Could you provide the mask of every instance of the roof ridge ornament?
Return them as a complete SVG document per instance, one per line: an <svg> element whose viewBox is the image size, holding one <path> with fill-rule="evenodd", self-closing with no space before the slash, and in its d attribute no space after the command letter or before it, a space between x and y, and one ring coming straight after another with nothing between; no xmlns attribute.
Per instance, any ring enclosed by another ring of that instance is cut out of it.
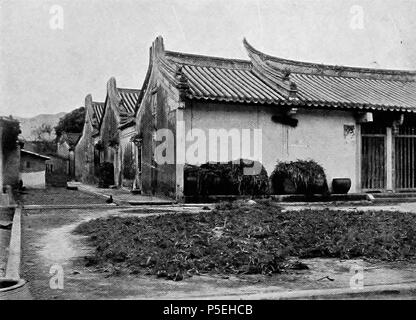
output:
<svg viewBox="0 0 416 320"><path fill-rule="evenodd" d="M251 55L254 54L260 57L261 60L264 61L266 57L266 56L263 52L259 51L252 46L247 40L244 36L243 40L243 44L248 53L248 54L251 60Z"/></svg>
<svg viewBox="0 0 416 320"><path fill-rule="evenodd" d="M297 94L298 92L297 84L295 82L291 81L290 80L289 96L289 100L298 100Z"/></svg>
<svg viewBox="0 0 416 320"><path fill-rule="evenodd" d="M164 41L162 36L158 35L152 44L151 50L155 58L160 57L165 55Z"/></svg>
<svg viewBox="0 0 416 320"><path fill-rule="evenodd" d="M269 65L273 68L282 69L286 67L290 67L292 72L306 74L331 76L335 76L370 79L381 80L416 81L416 70L379 69L363 67L359 67L339 65L335 65L313 62L300 61L283 58L264 53L256 49L244 38L243 43L251 60L253 56L257 56L259 60Z"/></svg>
<svg viewBox="0 0 416 320"><path fill-rule="evenodd" d="M243 42L248 52L248 54L253 65L253 72L259 76L262 80L271 85L276 87L279 91L283 91L289 100L298 100L297 93L298 92L297 85L291 79L291 71L288 67L281 69L277 69L270 65L264 54L257 50L249 44L247 40L244 38Z"/></svg>
<svg viewBox="0 0 416 320"><path fill-rule="evenodd" d="M290 75L291 77L291 70L289 68L285 68L283 71L283 80L285 81L289 81L291 80Z"/></svg>
<svg viewBox="0 0 416 320"><path fill-rule="evenodd" d="M184 73L183 70L183 66L181 65L179 66L178 66L175 72L175 78L177 82L176 85L177 89L178 88L181 101L182 100L184 100L189 91L189 86L188 79Z"/></svg>

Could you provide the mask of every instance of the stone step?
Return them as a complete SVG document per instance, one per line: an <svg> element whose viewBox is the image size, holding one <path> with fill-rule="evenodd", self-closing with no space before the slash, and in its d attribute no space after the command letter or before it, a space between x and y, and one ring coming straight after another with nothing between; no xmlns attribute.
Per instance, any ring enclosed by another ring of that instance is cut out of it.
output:
<svg viewBox="0 0 416 320"><path fill-rule="evenodd" d="M413 193L371 193L374 198L379 199L416 199L416 193L412 192Z"/></svg>
<svg viewBox="0 0 416 320"><path fill-rule="evenodd" d="M416 197L408 198L390 197L392 198L375 198L373 201L373 203L411 203L416 202Z"/></svg>

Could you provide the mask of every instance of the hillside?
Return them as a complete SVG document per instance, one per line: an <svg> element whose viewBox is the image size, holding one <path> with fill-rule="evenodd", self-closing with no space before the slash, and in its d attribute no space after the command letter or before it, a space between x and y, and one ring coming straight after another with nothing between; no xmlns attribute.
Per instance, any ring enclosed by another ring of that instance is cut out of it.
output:
<svg viewBox="0 0 416 320"><path fill-rule="evenodd" d="M48 124L53 127L58 124L60 118L66 114L65 112L61 112L56 114L41 114L34 117L29 118L15 117L16 119L20 121L20 125L22 133L21 135L25 140L29 141L34 140L35 137L32 133L33 130L39 127L43 124Z"/></svg>

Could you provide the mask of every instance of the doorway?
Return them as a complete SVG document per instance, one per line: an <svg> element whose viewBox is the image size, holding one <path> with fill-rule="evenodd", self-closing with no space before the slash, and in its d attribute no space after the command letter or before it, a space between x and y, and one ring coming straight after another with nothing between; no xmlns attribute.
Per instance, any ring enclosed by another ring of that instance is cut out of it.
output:
<svg viewBox="0 0 416 320"><path fill-rule="evenodd" d="M386 145L387 135L386 126L374 123L366 123L361 125L361 186L364 191L381 191L386 189L387 175L386 169L387 165L386 160L387 156L386 149L387 151Z"/></svg>

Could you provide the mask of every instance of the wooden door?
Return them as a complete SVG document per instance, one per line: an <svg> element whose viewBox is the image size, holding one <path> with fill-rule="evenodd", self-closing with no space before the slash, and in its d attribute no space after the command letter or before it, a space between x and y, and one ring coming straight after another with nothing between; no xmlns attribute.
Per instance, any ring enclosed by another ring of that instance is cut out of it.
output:
<svg viewBox="0 0 416 320"><path fill-rule="evenodd" d="M416 189L416 159L415 155L416 149L416 126L400 126L394 137L394 157L395 179L395 188L399 191L412 190Z"/></svg>
<svg viewBox="0 0 416 320"><path fill-rule="evenodd" d="M386 127L372 123L363 124L361 128L361 175L362 189L367 190L379 190L381 191L386 189Z"/></svg>

